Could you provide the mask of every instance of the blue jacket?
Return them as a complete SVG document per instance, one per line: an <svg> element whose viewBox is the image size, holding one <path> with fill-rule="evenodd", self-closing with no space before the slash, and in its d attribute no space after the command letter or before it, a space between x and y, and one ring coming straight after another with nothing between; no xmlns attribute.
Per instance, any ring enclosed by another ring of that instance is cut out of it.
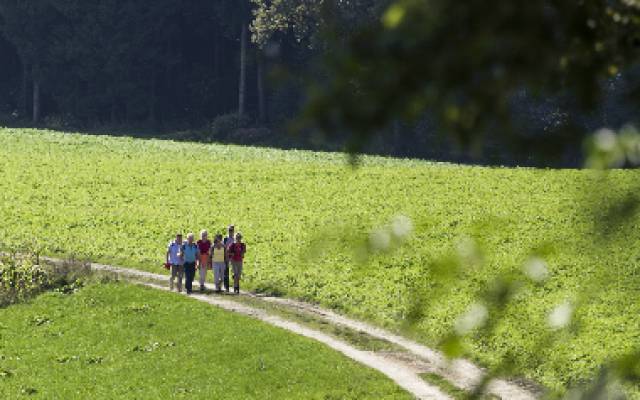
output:
<svg viewBox="0 0 640 400"><path fill-rule="evenodd" d="M189 243L185 241L182 246L182 250L184 262L187 263L195 263L197 258L198 252L198 247L196 243L195 242L190 245L189 244Z"/></svg>

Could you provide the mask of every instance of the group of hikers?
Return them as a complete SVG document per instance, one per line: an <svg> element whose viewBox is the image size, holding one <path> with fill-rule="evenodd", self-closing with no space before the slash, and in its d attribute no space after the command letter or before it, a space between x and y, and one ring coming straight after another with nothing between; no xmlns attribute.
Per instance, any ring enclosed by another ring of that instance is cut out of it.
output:
<svg viewBox="0 0 640 400"><path fill-rule="evenodd" d="M240 290L240 281L242 274L244 256L246 252L246 245L242 241L242 236L240 232L235 233L235 227L231 224L228 228L228 236L224 237L220 234L216 235L212 244L208 237L208 232L202 229L199 241L195 242L194 233L189 233L185 242L181 233L177 233L175 239L170 242L167 248L165 268L171 269L170 284L170 290L174 290L174 284L177 277L177 291L182 293L182 282L184 276L186 293L191 295L196 269L199 270L200 291L205 291L206 276L208 270L213 270L215 290L220 294L223 285L226 292L230 290L229 269L231 265L233 275L234 293L238 294Z"/></svg>

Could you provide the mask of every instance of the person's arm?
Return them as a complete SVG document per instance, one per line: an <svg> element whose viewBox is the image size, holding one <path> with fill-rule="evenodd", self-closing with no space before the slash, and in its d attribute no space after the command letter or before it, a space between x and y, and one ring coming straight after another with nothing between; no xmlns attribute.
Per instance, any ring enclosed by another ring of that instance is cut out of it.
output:
<svg viewBox="0 0 640 400"><path fill-rule="evenodd" d="M169 261L170 251L170 247L168 247L166 254L166 264L169 264L170 260Z"/></svg>
<svg viewBox="0 0 640 400"><path fill-rule="evenodd" d="M242 247L241 254L243 258L246 252L246 244L244 243L243 242Z"/></svg>

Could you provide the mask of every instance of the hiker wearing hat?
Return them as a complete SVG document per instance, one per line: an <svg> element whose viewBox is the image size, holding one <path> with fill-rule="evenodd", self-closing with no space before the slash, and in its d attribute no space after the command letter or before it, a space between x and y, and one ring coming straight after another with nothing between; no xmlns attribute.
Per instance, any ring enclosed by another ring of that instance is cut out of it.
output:
<svg viewBox="0 0 640 400"><path fill-rule="evenodd" d="M174 290L174 282L177 276L177 288L178 292L182 292L182 284L184 272L184 264L181 253L182 239L182 234L177 232L175 240L168 243L166 258L166 264L170 266L171 273L170 282L170 290Z"/></svg>
<svg viewBox="0 0 640 400"><path fill-rule="evenodd" d="M246 252L246 245L242 241L242 235L239 231L235 237L235 242L229 246L228 252L231 263L233 269L234 285L234 293L239 294L240 292L240 281L242 273L243 263L244 256Z"/></svg>
<svg viewBox="0 0 640 400"><path fill-rule="evenodd" d="M225 264L223 280L224 287L226 292L229 292L229 265L230 263L228 251L229 248L235 241L234 233L235 229L234 225L229 225L228 230L228 236L224 238L223 244L226 251L225 258Z"/></svg>

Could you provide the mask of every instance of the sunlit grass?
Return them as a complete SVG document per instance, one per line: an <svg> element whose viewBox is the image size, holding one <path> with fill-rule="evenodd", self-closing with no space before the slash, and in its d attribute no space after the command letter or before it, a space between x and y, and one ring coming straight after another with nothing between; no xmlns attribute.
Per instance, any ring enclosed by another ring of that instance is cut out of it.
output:
<svg viewBox="0 0 640 400"><path fill-rule="evenodd" d="M204 227L215 233L233 221L244 236L248 246L245 287L295 296L394 328L405 326L413 308L412 288L426 288L419 319L411 334L425 343L437 345L492 280L501 274L530 274L532 256L545 261L545 281L526 287L506 310L506 316L490 339L472 339L465 353L487 365L495 365L502 356L514 357L513 373L531 377L553 388L587 379L608 357L628 351L640 338L640 296L638 216L630 212L615 225L597 224L596 219L638 188L639 171L612 171L605 180L595 171L475 167L370 157L354 170L342 154L289 151L233 146L196 144L0 129L0 209L2 242L35 245L48 254L71 255L159 272L167 242L176 230L197 232ZM549 331L549 315L558 305L579 300L586 302L572 318L579 326L576 337L568 336L542 352L535 346L538 339ZM433 263L459 253L463 259L470 258L469 243L477 247L479 256L444 284L448 263ZM410 219L411 232L403 243L394 243L394 221ZM362 257L361 244L371 239L385 250L367 258Z"/></svg>
<svg viewBox="0 0 640 400"><path fill-rule="evenodd" d="M0 399L14 399L26 394L45 399L112 399L116 398L157 399L164 398L219 399L346 399L377 398L400 399L410 397L385 377L350 360L318 343L239 315L222 311L203 303L155 290L121 284L106 284L98 286L91 285L74 294L47 293L27 304L14 305L0 310Z"/></svg>

